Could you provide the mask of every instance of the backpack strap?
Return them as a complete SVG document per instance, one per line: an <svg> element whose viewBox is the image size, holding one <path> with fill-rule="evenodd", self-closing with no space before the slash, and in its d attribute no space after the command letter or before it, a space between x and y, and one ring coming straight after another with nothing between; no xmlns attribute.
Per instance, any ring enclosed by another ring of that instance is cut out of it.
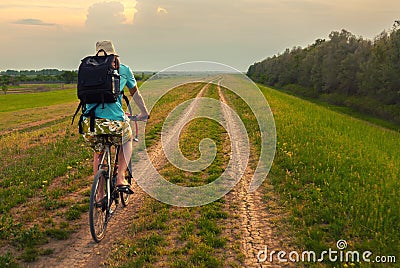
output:
<svg viewBox="0 0 400 268"><path fill-rule="evenodd" d="M94 132L95 130L95 118L96 120L95 111L96 109L100 104L101 103L97 103L93 108L88 111L87 111L81 115L79 128L80 134L83 134L83 127L82 125L83 121L83 117L89 117L90 119L90 132Z"/></svg>
<svg viewBox="0 0 400 268"><path fill-rule="evenodd" d="M79 132L79 134L84 134L83 129L83 115L81 114L78 124Z"/></svg>
<svg viewBox="0 0 400 268"><path fill-rule="evenodd" d="M100 49L96 54L97 57L99 53L102 52L106 55L104 56L108 56L105 50L104 49Z"/></svg>
<svg viewBox="0 0 400 268"><path fill-rule="evenodd" d="M78 124L79 130L79 134L84 134L83 129L83 118L85 117L89 117L90 119L90 131L93 132L95 131L95 121L96 117L95 114L95 110L100 104L100 103L95 105L93 108L88 111L85 110L85 106L81 101L73 117L71 125L74 123L75 116L76 116L79 111L79 110L82 106L82 113L79 120Z"/></svg>
<svg viewBox="0 0 400 268"><path fill-rule="evenodd" d="M102 93L101 96L102 109L105 109L104 102L104 93ZM97 104L96 108L98 106Z"/></svg>
<svg viewBox="0 0 400 268"><path fill-rule="evenodd" d="M82 102L80 102L73 116L71 125L73 125L75 117L79 111L81 107L83 110L83 106Z"/></svg>

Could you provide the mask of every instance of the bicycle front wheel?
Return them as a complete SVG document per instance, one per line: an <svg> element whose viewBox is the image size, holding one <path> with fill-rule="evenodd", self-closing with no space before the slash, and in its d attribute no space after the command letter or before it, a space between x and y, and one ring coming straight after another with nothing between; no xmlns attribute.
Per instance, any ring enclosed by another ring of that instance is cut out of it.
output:
<svg viewBox="0 0 400 268"><path fill-rule="evenodd" d="M95 242L100 242L104 238L106 230L107 224L107 209L108 205L107 192L107 173L105 169L100 169L96 174L93 181L90 198L89 218L90 230L92 237Z"/></svg>

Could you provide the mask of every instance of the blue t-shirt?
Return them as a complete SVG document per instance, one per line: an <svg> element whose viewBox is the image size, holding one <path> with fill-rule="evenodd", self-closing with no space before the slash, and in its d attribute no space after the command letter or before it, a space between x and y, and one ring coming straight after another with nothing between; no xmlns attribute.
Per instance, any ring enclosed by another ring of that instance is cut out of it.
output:
<svg viewBox="0 0 400 268"><path fill-rule="evenodd" d="M136 81L134 77L133 73L129 66L123 65L125 64L120 64L119 72L120 76L120 86L121 94L118 98L117 102L113 103L104 103L104 110L101 103L95 110L95 114L97 118L103 118L113 120L124 121L124 111L122 107L122 93L125 86L126 86L130 89L136 85ZM89 110L97 104L86 104L86 109Z"/></svg>

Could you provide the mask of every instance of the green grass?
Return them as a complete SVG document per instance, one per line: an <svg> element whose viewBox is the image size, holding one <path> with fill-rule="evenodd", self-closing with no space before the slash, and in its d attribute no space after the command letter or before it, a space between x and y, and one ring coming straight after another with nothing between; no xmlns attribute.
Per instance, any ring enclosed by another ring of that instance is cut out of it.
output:
<svg viewBox="0 0 400 268"><path fill-rule="evenodd" d="M13 254L9 252L7 252L3 255L0 255L0 267L4 267L15 268L19 267L19 264L18 264L13 256Z"/></svg>
<svg viewBox="0 0 400 268"><path fill-rule="evenodd" d="M44 92L36 93L18 94L14 94L0 95L0 112L4 112L17 111L25 109L49 106L69 102L73 102L77 100L76 89L69 89L65 90L61 90Z"/></svg>
<svg viewBox="0 0 400 268"><path fill-rule="evenodd" d="M41 144L39 139L37 146L33 143L31 147L23 148L18 144L19 134L17 133L1 140L0 141L8 143L7 148L0 153L0 158L3 164L0 168L0 212L5 213L15 206L24 202L35 194L38 189L46 189L53 179L68 173L68 167L76 167L77 171L73 176L77 178L82 178L88 174L88 170L79 164L83 159L87 159L90 155L89 151L81 146L83 141L74 133L67 129L56 139L46 144ZM38 139L42 135L47 135L51 132L58 132L61 127L65 129L70 122L65 122L40 131L38 132ZM19 161L9 161L11 155L15 157ZM34 132L30 137L34 138ZM84 173L79 173L80 169Z"/></svg>
<svg viewBox="0 0 400 268"><path fill-rule="evenodd" d="M18 249L16 256L20 255L21 259L27 262L34 261L42 254L40 247L53 239L67 239L70 233L74 231L73 221L79 219L81 214L88 210L88 201L86 196L81 196L75 200L64 199L69 193L78 191L83 187L88 187L87 177L92 171L88 161L84 164L85 159L89 159L92 155L88 149L82 146L82 138L76 134L76 130L68 119L49 127L45 127L31 132L15 132L0 138L0 157L2 164L0 168L0 245L8 244ZM71 225L64 225L64 221L70 221ZM67 209L67 205L75 204Z"/></svg>
<svg viewBox="0 0 400 268"><path fill-rule="evenodd" d="M333 111L348 115L352 117L360 119L385 128L394 130L400 133L400 128L399 124L396 124L392 122L379 118L375 116L360 112L355 110L350 107L335 105L321 99L317 99L300 95L300 96L294 92L290 90L272 87L272 88L290 95L297 97L327 108ZM260 87L263 87L263 84L259 84Z"/></svg>
<svg viewBox="0 0 400 268"><path fill-rule="evenodd" d="M83 204L75 204L70 207L69 208L66 213L66 219L69 220L76 220L81 218L81 214L88 211L89 209L89 200L84 200L87 201Z"/></svg>
<svg viewBox="0 0 400 268"><path fill-rule="evenodd" d="M278 134L277 153L270 175L275 186L291 213L289 220L294 232L298 234L297 242L303 249L319 251L336 248L336 240L345 239L350 244L349 249L358 250L370 250L376 255L400 255L400 212L397 208L400 202L398 191L400 184L400 153L399 149L400 134L368 123L265 87L261 87L273 110Z"/></svg>

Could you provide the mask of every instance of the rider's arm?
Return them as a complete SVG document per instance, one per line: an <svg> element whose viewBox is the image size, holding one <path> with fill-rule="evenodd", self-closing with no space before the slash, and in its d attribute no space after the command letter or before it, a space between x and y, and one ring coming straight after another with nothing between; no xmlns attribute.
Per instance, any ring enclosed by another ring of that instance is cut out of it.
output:
<svg viewBox="0 0 400 268"><path fill-rule="evenodd" d="M138 89L137 84L135 84L135 85L133 88L129 88L130 95L132 96L136 93Z"/></svg>
<svg viewBox="0 0 400 268"><path fill-rule="evenodd" d="M133 88L129 89L131 95L136 104L139 108L141 113L141 118L148 119L148 112L142 97L138 89L136 84Z"/></svg>
<svg viewBox="0 0 400 268"><path fill-rule="evenodd" d="M126 65L125 69L126 73L126 78L127 80L126 85L128 88L131 96L134 101L139 108L141 113L141 114L140 118L144 119L148 119L148 112L142 97L138 89L137 83L134 77L132 70L128 67Z"/></svg>

